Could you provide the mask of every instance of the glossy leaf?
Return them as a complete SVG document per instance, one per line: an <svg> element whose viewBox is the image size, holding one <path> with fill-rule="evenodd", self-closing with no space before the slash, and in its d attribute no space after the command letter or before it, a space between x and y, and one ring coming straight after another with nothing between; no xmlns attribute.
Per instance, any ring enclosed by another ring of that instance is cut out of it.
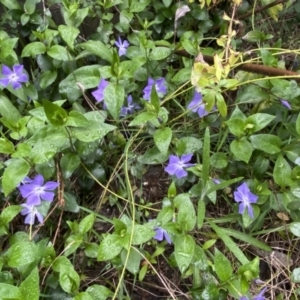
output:
<svg viewBox="0 0 300 300"><path fill-rule="evenodd" d="M39 276L38 269L39 268L35 267L30 274L21 284L19 288L22 295L22 300L38 300L40 299L40 295Z"/></svg>
<svg viewBox="0 0 300 300"><path fill-rule="evenodd" d="M194 206L190 198L190 195L186 193L187 194L180 194L174 198L173 203L174 201L174 205L178 210L177 221L181 226L182 230L186 231L190 231L193 230L196 224L196 214Z"/></svg>
<svg viewBox="0 0 300 300"><path fill-rule="evenodd" d="M44 43L40 42L33 42L28 44L23 48L21 57L35 57L40 54L44 54L45 53L47 49Z"/></svg>
<svg viewBox="0 0 300 300"><path fill-rule="evenodd" d="M178 266L181 273L185 272L189 266L193 258L195 249L195 242L193 238L189 235L185 235L183 234L177 236L174 243L175 249L175 258Z"/></svg>
<svg viewBox="0 0 300 300"><path fill-rule="evenodd" d="M82 97L82 92L76 83L80 83L85 89L95 88L99 84L100 80L100 76L99 69L102 65L92 65L90 66L85 66L77 69L71 74L61 81L59 85L59 92L66 97L69 101L73 102L77 100L81 95Z"/></svg>
<svg viewBox="0 0 300 300"><path fill-rule="evenodd" d="M43 100L43 105L45 112L47 118L50 123L55 126L62 126L66 123L67 119L67 112L62 108L56 104L53 103L47 100Z"/></svg>
<svg viewBox="0 0 300 300"><path fill-rule="evenodd" d="M5 196L6 196L17 187L17 186L25 177L29 173L30 167L30 166L27 161L22 158L14 158L10 160L10 163L5 170L2 179L2 186Z"/></svg>
<svg viewBox="0 0 300 300"><path fill-rule="evenodd" d="M104 261L112 259L120 253L123 247L121 242L121 238L119 235L115 234L108 234L103 240L100 244L98 251L97 261Z"/></svg>
<svg viewBox="0 0 300 300"><path fill-rule="evenodd" d="M47 54L51 57L58 60L66 61L73 60L73 58L71 54L69 53L65 47L58 45L53 45L48 51L47 49Z"/></svg>
<svg viewBox="0 0 300 300"><path fill-rule="evenodd" d="M58 28L58 30L63 40L65 41L69 48L73 50L74 46L74 43L76 38L80 32L77 28L70 26L63 25L59 25Z"/></svg>
<svg viewBox="0 0 300 300"><path fill-rule="evenodd" d="M164 127L166 128L157 129L154 134L154 140L155 144L159 150L163 153L167 153L169 148L170 143L172 138L172 130L168 127Z"/></svg>
<svg viewBox="0 0 300 300"><path fill-rule="evenodd" d="M109 83L109 85L105 88L104 93L104 101L107 107L107 109L115 120L118 120L120 115L121 108L124 102L125 97L125 93L124 88L121 84Z"/></svg>
<svg viewBox="0 0 300 300"><path fill-rule="evenodd" d="M249 262L249 261L242 251L232 239L227 235L223 229L219 227L215 224L213 222L209 222L209 223L212 228L217 234L220 239L224 242L227 247L242 264L245 264Z"/></svg>
<svg viewBox="0 0 300 300"><path fill-rule="evenodd" d="M291 168L288 162L284 159L282 155L279 155L276 161L273 173L274 180L276 184L277 184L281 187L285 187L289 185L290 185L291 179L291 172L292 174Z"/></svg>
<svg viewBox="0 0 300 300"><path fill-rule="evenodd" d="M233 272L230 261L229 261L227 257L223 254L216 248L215 249L214 262L215 270L219 278L222 282L224 282L228 281L231 277L233 273Z"/></svg>
<svg viewBox="0 0 300 300"><path fill-rule="evenodd" d="M230 149L237 159L241 160L247 163L248 163L251 157L252 153L252 147L250 143L244 138L240 140L235 140L231 142L230 147Z"/></svg>
<svg viewBox="0 0 300 300"><path fill-rule="evenodd" d="M90 294L93 300L105 300L109 297L112 297L113 295L113 293L106 287L101 285L95 284L93 285L89 285L89 286L86 290L87 293Z"/></svg>

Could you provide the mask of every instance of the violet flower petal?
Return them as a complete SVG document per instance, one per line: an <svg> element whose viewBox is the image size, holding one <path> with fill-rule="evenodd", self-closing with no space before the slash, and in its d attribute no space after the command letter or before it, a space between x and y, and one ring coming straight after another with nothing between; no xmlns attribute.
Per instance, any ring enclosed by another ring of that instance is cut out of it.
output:
<svg viewBox="0 0 300 300"><path fill-rule="evenodd" d="M293 109L292 108L289 102L285 100L281 99L283 100L280 100L281 104L287 108L289 109Z"/></svg>
<svg viewBox="0 0 300 300"><path fill-rule="evenodd" d="M40 194L41 199L47 201L52 202L54 198L55 194L52 192L45 191Z"/></svg>

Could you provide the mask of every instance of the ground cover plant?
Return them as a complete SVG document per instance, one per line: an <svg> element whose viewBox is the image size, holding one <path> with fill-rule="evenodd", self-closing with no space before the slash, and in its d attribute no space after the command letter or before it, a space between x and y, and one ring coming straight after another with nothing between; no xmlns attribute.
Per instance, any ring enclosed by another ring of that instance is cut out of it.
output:
<svg viewBox="0 0 300 300"><path fill-rule="evenodd" d="M30 300L41 299L73 299L77 300L106 299L249 299L299 299L300 270L298 260L300 229L300 139L299 34L298 16L300 4L294 1L197 0L193 1L107 0L48 0L1 0L0 40L0 156L1 243L0 264L0 299Z"/></svg>

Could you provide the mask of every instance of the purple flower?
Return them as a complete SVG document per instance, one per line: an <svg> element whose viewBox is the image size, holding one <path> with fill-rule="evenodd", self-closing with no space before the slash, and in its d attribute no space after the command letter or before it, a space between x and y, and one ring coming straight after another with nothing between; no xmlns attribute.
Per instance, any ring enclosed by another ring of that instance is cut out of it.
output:
<svg viewBox="0 0 300 300"><path fill-rule="evenodd" d="M260 293L252 298L254 299L252 300L264 300L266 299L264 295L263 295L265 292L267 288L263 288L265 289L262 289ZM249 298L245 296L241 296L239 300L249 300Z"/></svg>
<svg viewBox="0 0 300 300"><path fill-rule="evenodd" d="M158 227L154 229L156 233L156 234L153 238L158 241L163 241L164 239L170 244L172 244L171 238L170 237L166 230L160 227Z"/></svg>
<svg viewBox="0 0 300 300"><path fill-rule="evenodd" d="M205 109L206 106L202 99L202 94L196 91L195 92L192 100L189 104L187 108L194 112L197 112L200 118L202 118L210 113Z"/></svg>
<svg viewBox="0 0 300 300"><path fill-rule="evenodd" d="M38 212L37 208L33 205L29 205L25 203L20 205L25 208L20 212L22 216L23 215L27 215L25 219L24 223L27 224L33 225L35 221L35 218L36 216L39 222L39 223L43 223L43 216Z"/></svg>
<svg viewBox="0 0 300 300"><path fill-rule="evenodd" d="M256 203L259 197L251 193L246 183L241 184L234 193L234 198L236 202L240 202L239 207L239 213L242 214L243 214L247 206L249 216L253 219L254 218L253 211L252 206L251 208L251 203Z"/></svg>
<svg viewBox="0 0 300 300"><path fill-rule="evenodd" d="M120 37L118 37L118 41L115 41L115 44L118 48L118 52L119 56L125 55L127 51L127 49L129 46L129 44L127 40L122 41Z"/></svg>
<svg viewBox="0 0 300 300"><path fill-rule="evenodd" d="M7 66L6 65L2 65L2 72L3 78L0 78L0 84L5 87L7 87L10 83L14 90L21 88L23 82L28 82L28 78L27 74L23 73L23 65L14 65L12 70Z"/></svg>
<svg viewBox="0 0 300 300"><path fill-rule="evenodd" d="M43 186L44 180L43 176L39 174L33 179L31 183L21 185L18 188L22 196L22 197L27 198L27 202L26 200L27 205L39 205L41 202L41 200L49 201L52 202L55 195L52 191L58 187L58 183L56 182L50 181L46 182Z"/></svg>
<svg viewBox="0 0 300 300"><path fill-rule="evenodd" d="M127 98L127 105L129 106L123 106L121 109L120 116L124 117L125 116L128 114L131 114L135 112L135 110L141 109L140 108L140 106L138 104L134 103L131 95L130 94Z"/></svg>
<svg viewBox="0 0 300 300"><path fill-rule="evenodd" d="M258 295L254 296L253 300L265 300L265 296L263 295L267 289L267 287L263 289L262 289L260 293Z"/></svg>
<svg viewBox="0 0 300 300"><path fill-rule="evenodd" d="M178 178L182 178L186 176L187 176L187 171L183 168L187 168L189 167L194 166L194 164L188 163L191 159L193 155L194 154L185 154L187 155L182 155L181 159L179 156L171 155L170 155L169 159L169 163L167 167L165 167L165 170L168 174L173 175L174 175Z"/></svg>
<svg viewBox="0 0 300 300"><path fill-rule="evenodd" d="M103 101L104 97L104 91L107 86L109 83L109 82L103 79L102 78L98 86L97 90L93 91L92 94L96 100L98 102L99 102Z"/></svg>
<svg viewBox="0 0 300 300"><path fill-rule="evenodd" d="M167 90L165 79L163 78L156 79L156 80L149 77L147 86L143 89L144 94L143 98L146 100L149 100L152 88L153 84L159 97L163 97L166 94Z"/></svg>
<svg viewBox="0 0 300 300"><path fill-rule="evenodd" d="M287 108L289 109L293 109L292 108L289 102L285 100L281 99L283 100L280 100L281 104Z"/></svg>
<svg viewBox="0 0 300 300"><path fill-rule="evenodd" d="M212 180L215 184L219 184L222 182L220 180L216 178L212 178Z"/></svg>

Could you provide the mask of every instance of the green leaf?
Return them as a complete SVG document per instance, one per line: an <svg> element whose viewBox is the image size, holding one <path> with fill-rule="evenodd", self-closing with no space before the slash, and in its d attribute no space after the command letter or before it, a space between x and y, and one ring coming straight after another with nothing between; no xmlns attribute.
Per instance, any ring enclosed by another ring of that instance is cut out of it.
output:
<svg viewBox="0 0 300 300"><path fill-rule="evenodd" d="M132 245L140 245L145 243L151 239L155 236L155 232L154 231L151 227L146 224L142 225L136 224L134 224L132 241ZM130 236L131 234L133 225L127 227L127 232Z"/></svg>
<svg viewBox="0 0 300 300"><path fill-rule="evenodd" d="M191 76L191 67L187 67L179 70L171 80L174 83L179 85L190 80Z"/></svg>
<svg viewBox="0 0 300 300"><path fill-rule="evenodd" d="M295 268L292 272L291 277L291 281L295 283L300 283L300 268Z"/></svg>
<svg viewBox="0 0 300 300"><path fill-rule="evenodd" d="M214 153L210 158L210 162L211 166L217 169L223 169L227 167L228 163L228 158L226 154L224 153Z"/></svg>
<svg viewBox="0 0 300 300"><path fill-rule="evenodd" d="M47 49L47 54L51 57L58 60L67 61L73 60L73 58L70 53L69 53L65 47L58 45L53 45L48 51Z"/></svg>
<svg viewBox="0 0 300 300"><path fill-rule="evenodd" d="M1 221L1 224L6 225L8 225L10 221L11 221L15 218L14 217L18 215L23 208L19 205L10 205L12 206L8 206L4 209L3 210L0 217Z"/></svg>
<svg viewBox="0 0 300 300"><path fill-rule="evenodd" d="M108 234L103 240L100 244L100 245L98 249L98 253L97 260L100 261L104 261L109 260L113 258L119 254L123 248L121 238L119 235L115 234Z"/></svg>
<svg viewBox="0 0 300 300"><path fill-rule="evenodd" d="M233 184L242 180L243 178L244 177L240 177L232 179L225 181L220 182L222 183L216 184L215 184L206 191L206 194L210 194L211 192L223 189Z"/></svg>
<svg viewBox="0 0 300 300"><path fill-rule="evenodd" d="M36 5L37 1L35 0L26 0L24 4L24 10L26 14L31 15L35 12Z"/></svg>
<svg viewBox="0 0 300 300"><path fill-rule="evenodd" d="M151 120L153 120L157 118L157 115L155 113L151 112L145 112L138 114L129 124L129 126L137 126L142 125Z"/></svg>
<svg viewBox="0 0 300 300"><path fill-rule="evenodd" d="M23 49L21 56L22 57L35 57L40 54L44 54L45 53L47 49L44 43L40 42L34 42L27 44Z"/></svg>
<svg viewBox="0 0 300 300"><path fill-rule="evenodd" d="M235 156L240 160L244 161L244 162L248 163L251 157L252 153L252 147L250 143L244 138L240 139L242 140L233 140L231 144L230 145L230 149Z"/></svg>
<svg viewBox="0 0 300 300"><path fill-rule="evenodd" d="M256 248L257 248L261 249L265 251L272 252L272 248L263 242L258 240L250 235L230 228L222 228L223 231L230 236L235 237L233 238L238 239L248 244L252 245Z"/></svg>
<svg viewBox="0 0 300 300"><path fill-rule="evenodd" d="M198 229L201 229L203 225L204 220L206 211L206 205L204 201L203 200L199 200L198 203L197 221L197 225Z"/></svg>
<svg viewBox="0 0 300 300"><path fill-rule="evenodd" d="M66 8L63 5L61 10L63 15L63 19L65 22L67 26L71 26L77 28L79 28L84 19L86 18L89 12L89 7L84 7L86 8L79 9L76 2L73 5L73 2L65 2L71 5L67 8L71 8L70 10Z"/></svg>
<svg viewBox="0 0 300 300"><path fill-rule="evenodd" d="M168 153L164 153L160 152L158 148L155 146L148 150L142 155L138 157L138 162L142 163L143 164L160 164L164 162L168 159Z"/></svg>
<svg viewBox="0 0 300 300"><path fill-rule="evenodd" d="M155 144L160 151L160 152L165 153L167 153L169 148L170 143L172 139L172 130L168 127L164 127L166 128L157 129L154 133L154 140Z"/></svg>
<svg viewBox="0 0 300 300"><path fill-rule="evenodd" d="M271 122L275 119L275 116L263 113L257 113L248 117L245 123L245 128L248 128L251 133L253 133L258 131L264 128Z"/></svg>
<svg viewBox="0 0 300 300"><path fill-rule="evenodd" d="M176 144L176 153L179 155L194 153L198 151L202 148L202 141L199 139L192 137L184 137L180 139L179 139L177 143Z"/></svg>
<svg viewBox="0 0 300 300"><path fill-rule="evenodd" d="M40 81L40 87L43 89L45 89L53 84L57 77L57 71L53 71L47 70L41 74Z"/></svg>
<svg viewBox="0 0 300 300"><path fill-rule="evenodd" d="M20 10L21 8L19 2L16 0L0 0L0 4L1 3L10 10Z"/></svg>
<svg viewBox="0 0 300 300"><path fill-rule="evenodd" d="M217 274L217 275L222 282L224 282L228 281L231 277L233 273L233 272L230 261L228 260L226 256L221 253L216 247L215 249L214 262L215 270Z"/></svg>
<svg viewBox="0 0 300 300"><path fill-rule="evenodd" d="M94 300L88 293L84 292L81 292L78 294L73 298L71 299L74 300Z"/></svg>
<svg viewBox="0 0 300 300"><path fill-rule="evenodd" d="M61 159L60 164L63 174L64 179L66 179L70 178L74 171L77 169L81 162L79 155L72 153L67 153L63 155Z"/></svg>
<svg viewBox="0 0 300 300"><path fill-rule="evenodd" d="M86 66L79 68L73 72L60 82L59 87L59 92L70 101L73 102L77 100L78 98L82 96L82 92L77 85L77 82L81 84L85 89L90 89L98 86L100 79L100 74L99 70L101 66L99 65L89 65L91 66Z"/></svg>
<svg viewBox="0 0 300 300"><path fill-rule="evenodd" d="M62 272L67 269L73 269L73 266L69 259L64 256L58 256L54 261L52 266L53 270L53 271L58 272Z"/></svg>
<svg viewBox="0 0 300 300"><path fill-rule="evenodd" d="M2 186L5 196L6 196L17 187L17 186L25 177L29 172L30 168L30 166L27 161L26 161L22 158L14 158L12 159L11 159L9 164L5 170L2 179Z"/></svg>
<svg viewBox="0 0 300 300"><path fill-rule="evenodd" d="M66 123L67 119L67 113L64 109L57 105L47 100L43 100L43 105L45 112L47 118L50 123L55 126L62 126Z"/></svg>
<svg viewBox="0 0 300 300"><path fill-rule="evenodd" d="M77 293L78 291L80 280L80 278L76 271L72 268L68 267L67 268L63 267L61 267L59 275L59 282L62 289L67 293L74 294L72 293Z"/></svg>
<svg viewBox="0 0 300 300"><path fill-rule="evenodd" d="M8 284L4 283L0 283L0 300L23 300L23 295L20 291L19 288L13 285ZM5 294L5 298L3 297ZM1 2L3 2L2 0Z"/></svg>
<svg viewBox="0 0 300 300"><path fill-rule="evenodd" d="M275 154L281 151L280 146L281 148L281 141L279 137L274 135L268 134L260 134L258 135L254 135L250 136L250 138L251 144L254 149L257 149L265 152L269 154Z"/></svg>
<svg viewBox="0 0 300 300"><path fill-rule="evenodd" d="M124 86L120 84L114 83L109 83L107 87L105 88L104 93L104 100L107 107L107 109L115 120L118 120L120 115L121 108L124 102L125 95Z"/></svg>
<svg viewBox="0 0 300 300"><path fill-rule="evenodd" d="M267 13L276 21L278 21L279 12L283 10L283 4L279 3L281 4L274 5L267 9ZM265 6L272 3L272 4L275 2L272 0L262 0L261 2L263 6Z"/></svg>
<svg viewBox="0 0 300 300"><path fill-rule="evenodd" d="M94 214L90 214L81 220L79 224L79 230L80 234L84 234L88 232L92 227L94 223L95 219L95 215Z"/></svg>
<svg viewBox="0 0 300 300"><path fill-rule="evenodd" d="M84 114L78 111L72 110L69 114L67 121L68 122L64 125L66 126L81 127L86 127L89 125L89 121L88 120L84 115ZM77 102L73 103L74 104Z"/></svg>
<svg viewBox="0 0 300 300"><path fill-rule="evenodd" d="M270 93L256 84L251 84L246 87L239 90L238 95L236 101L238 103L259 103L259 102L268 100L270 97Z"/></svg>
<svg viewBox="0 0 300 300"><path fill-rule="evenodd" d="M208 180L209 176L210 162L210 133L209 128L206 128L205 132L204 141L203 151L202 162L202 175L203 185L205 185Z"/></svg>
<svg viewBox="0 0 300 300"><path fill-rule="evenodd" d="M88 121L88 125L84 127L70 128L71 134L72 137L77 138L77 139L86 143L91 142L102 139L107 133L115 129L116 127L112 125L104 123L104 119L98 111L93 111L95 112L89 112L83 115Z"/></svg>
<svg viewBox="0 0 300 300"><path fill-rule="evenodd" d="M300 222L294 222L290 224L289 223L289 228L290 230L295 236L300 237Z"/></svg>
<svg viewBox="0 0 300 300"><path fill-rule="evenodd" d="M266 38L265 34L263 32L256 30L252 31L250 31L242 38L245 40L249 42L263 42Z"/></svg>
<svg viewBox="0 0 300 300"><path fill-rule="evenodd" d="M79 29L71 26L62 25L58 25L58 30L63 40L65 41L69 48L73 50L74 48L74 44L75 40L80 32Z"/></svg>
<svg viewBox="0 0 300 300"><path fill-rule="evenodd" d="M181 273L184 273L188 268L193 258L195 249L195 243L194 239L189 235L185 235L183 234L177 236L174 243L175 249L175 258L178 266Z"/></svg>
<svg viewBox="0 0 300 300"><path fill-rule="evenodd" d="M143 0L138 2L136 1L132 1L129 9L131 13L136 12L140 12L144 11L147 6L151 3L151 0Z"/></svg>
<svg viewBox="0 0 300 300"><path fill-rule="evenodd" d="M11 102L9 99L4 96L5 95L0 94L0 115L2 115L5 119L9 121L16 122L23 117L21 115L20 113L17 109Z"/></svg>
<svg viewBox="0 0 300 300"><path fill-rule="evenodd" d="M68 237L65 242L64 252L64 256L66 256L66 257L75 252L82 243L83 241L83 236L79 234L73 234L69 236Z"/></svg>
<svg viewBox="0 0 300 300"><path fill-rule="evenodd" d="M221 115L221 116L226 117L227 115L227 106L223 96L221 93L216 93L215 98L216 96L216 104L217 108Z"/></svg>
<svg viewBox="0 0 300 300"><path fill-rule="evenodd" d="M85 291L91 295L93 300L105 300L108 298L113 296L113 294L107 287L96 284L94 285L90 285Z"/></svg>
<svg viewBox="0 0 300 300"><path fill-rule="evenodd" d="M241 250L233 240L228 236L224 230L212 222L209 222L208 220L208 222L213 230L217 233L218 237L224 242L227 247L242 264L246 264L250 262Z"/></svg>
<svg viewBox="0 0 300 300"><path fill-rule="evenodd" d="M80 207L77 202L77 199L75 195L67 192L64 192L64 196L65 202L64 211L68 211L76 213L78 213L80 209Z"/></svg>
<svg viewBox="0 0 300 300"><path fill-rule="evenodd" d="M238 118L230 118L229 120L225 122L228 127L230 132L234 135L238 137L241 137L245 135L245 130L244 132L245 127L245 123L242 119Z"/></svg>
<svg viewBox="0 0 300 300"><path fill-rule="evenodd" d="M109 62L110 63L112 63L113 59L113 54L111 50L104 44L100 41L87 41L87 42L77 45L77 47L82 48L86 50L86 52L85 56L88 55L93 54ZM77 59L82 57L82 55L80 55L75 58Z"/></svg>
<svg viewBox="0 0 300 300"><path fill-rule="evenodd" d="M299 135L300 135L300 114L299 112L296 122L296 130Z"/></svg>
<svg viewBox="0 0 300 300"><path fill-rule="evenodd" d="M139 272L140 268L140 265L142 258L141 254L134 248L130 248L130 252L128 258L128 260L126 260L127 258L128 252L125 248L121 253L121 260L123 264L124 266L126 262L126 268L131 274L135 275Z"/></svg>
<svg viewBox="0 0 300 300"><path fill-rule="evenodd" d="M13 143L12 143L8 140L4 138L0 138L0 153L5 154L11 154L15 152L14 146Z"/></svg>
<svg viewBox="0 0 300 300"><path fill-rule="evenodd" d="M30 274L21 284L19 288L22 295L22 300L38 300L40 299L40 295L39 276L38 269L39 268L35 267Z"/></svg>
<svg viewBox="0 0 300 300"><path fill-rule="evenodd" d="M292 171L290 166L288 162L284 159L282 155L279 155L276 161L275 166L273 172L273 176L275 183L279 185L280 187L284 187L289 186L289 185L291 181L291 177Z"/></svg>
<svg viewBox="0 0 300 300"><path fill-rule="evenodd" d="M38 250L37 246L34 242L24 241L21 241L14 243L8 250L5 255L8 260L8 266L12 268L18 268L29 264L39 259Z"/></svg>
<svg viewBox="0 0 300 300"><path fill-rule="evenodd" d="M157 222L159 222L161 224L165 224L167 223L172 219L174 212L173 208L170 206L166 206L161 209L157 216Z"/></svg>
<svg viewBox="0 0 300 300"><path fill-rule="evenodd" d="M31 152L31 156L35 163L43 163L47 161L55 155L56 153L69 146L69 138L66 131L63 127L59 127L55 126L49 124L37 130L30 139L27 140L27 143L33 147Z"/></svg>
<svg viewBox="0 0 300 300"><path fill-rule="evenodd" d="M189 194L185 193L186 194L180 194L174 198L173 203L174 201L174 207L178 209L178 212L177 221L181 226L182 230L186 231L190 231L193 230L196 224L196 213L192 202Z"/></svg>
<svg viewBox="0 0 300 300"><path fill-rule="evenodd" d="M244 276L249 282L259 277L260 269L259 267L260 261L259 257L255 257L254 260L253 260L247 264L244 265L238 268L238 274ZM245 289L248 290L248 288ZM272 252L272 249L271 250Z"/></svg>
<svg viewBox="0 0 300 300"><path fill-rule="evenodd" d="M153 61L160 60L167 58L172 52L172 50L168 48L164 47L155 47L151 52L149 56L149 59Z"/></svg>

